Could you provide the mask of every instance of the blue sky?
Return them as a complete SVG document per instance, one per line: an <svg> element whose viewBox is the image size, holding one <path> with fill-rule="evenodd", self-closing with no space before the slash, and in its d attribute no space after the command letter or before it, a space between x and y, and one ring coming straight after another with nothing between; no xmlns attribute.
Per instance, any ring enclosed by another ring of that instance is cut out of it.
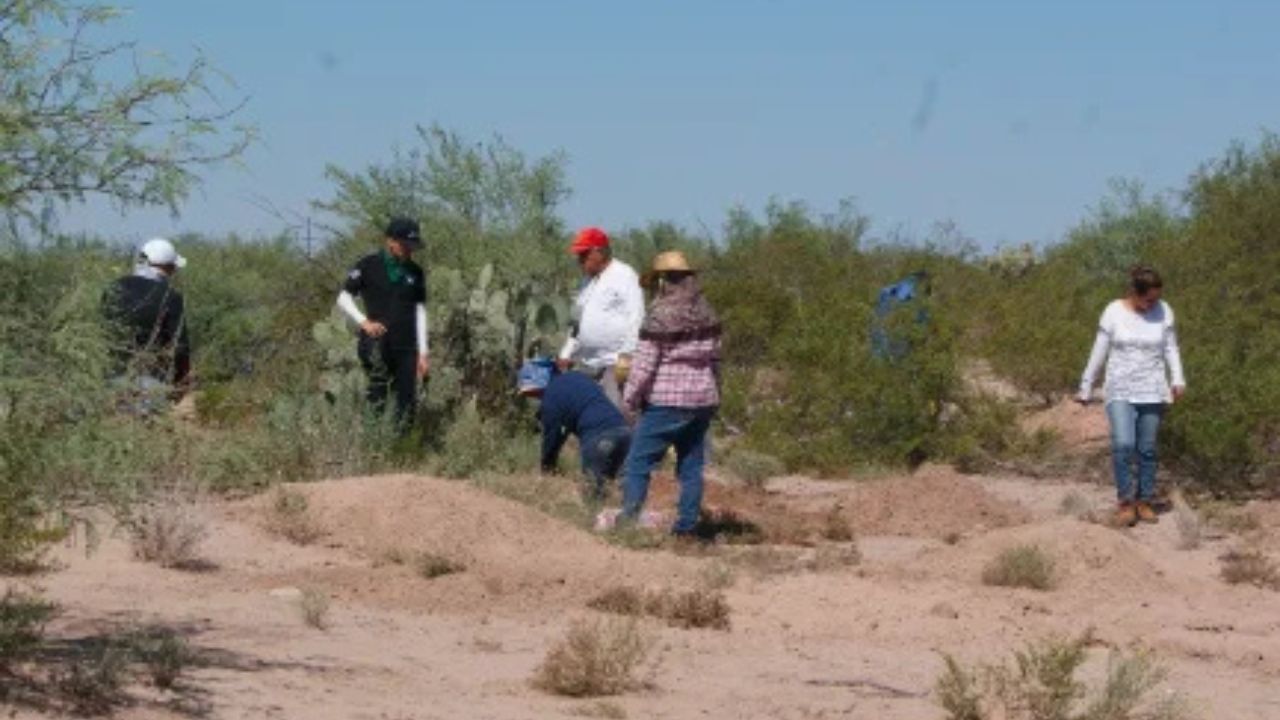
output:
<svg viewBox="0 0 1280 720"><path fill-rule="evenodd" d="M1154 190L1179 187L1193 170L1235 140L1255 141L1265 127L1280 128L1279 3L1256 1L900 2L717 0L622 2L575 0L514 1L136 0L112 31L181 60L199 46L250 98L242 117L260 128L261 140L238 167L215 169L176 221L163 212L117 213L98 205L68 210L62 225L128 240L177 231L272 233L283 225L251 201L259 196L286 210L307 213L309 200L328 196L325 163L355 168L388 159L394 146L412 142L414 124L437 122L476 140L497 133L531 156L564 149L574 194L563 210L568 222L617 228L661 218L716 231L734 204L759 210L772 195L831 211L843 197L855 197L880 235L896 229L922 235L937 221L951 220L983 246L1056 240L1104 196L1111 178L1138 179Z"/></svg>

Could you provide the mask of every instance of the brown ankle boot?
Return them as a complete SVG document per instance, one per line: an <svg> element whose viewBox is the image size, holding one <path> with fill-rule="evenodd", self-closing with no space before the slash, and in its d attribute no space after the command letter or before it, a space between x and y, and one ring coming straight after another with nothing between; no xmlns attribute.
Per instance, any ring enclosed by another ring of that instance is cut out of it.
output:
<svg viewBox="0 0 1280 720"><path fill-rule="evenodd" d="M1137 519L1146 523L1158 523L1158 517L1152 506L1147 502L1138 502L1135 507Z"/></svg>
<svg viewBox="0 0 1280 720"><path fill-rule="evenodd" d="M1138 517L1137 510L1134 504L1130 502L1121 502L1114 516L1114 524L1118 527L1131 527L1136 524Z"/></svg>

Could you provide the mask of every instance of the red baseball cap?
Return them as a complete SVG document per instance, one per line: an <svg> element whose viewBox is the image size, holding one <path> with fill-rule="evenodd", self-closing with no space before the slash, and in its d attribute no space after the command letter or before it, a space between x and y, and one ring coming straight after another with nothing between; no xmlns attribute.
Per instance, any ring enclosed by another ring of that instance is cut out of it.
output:
<svg viewBox="0 0 1280 720"><path fill-rule="evenodd" d="M570 248L570 252L576 255L584 253L593 249L609 247L609 239L606 233L598 227L587 227L580 230L576 235Z"/></svg>

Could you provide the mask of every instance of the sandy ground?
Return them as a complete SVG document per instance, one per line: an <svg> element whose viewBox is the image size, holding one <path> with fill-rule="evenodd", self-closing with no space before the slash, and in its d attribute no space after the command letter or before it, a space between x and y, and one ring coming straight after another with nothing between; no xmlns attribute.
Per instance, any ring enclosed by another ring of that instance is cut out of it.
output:
<svg viewBox="0 0 1280 720"><path fill-rule="evenodd" d="M78 544L58 551L60 569L34 579L64 610L50 634L72 644L132 626L165 626L185 634L199 659L174 691L159 691L135 684L115 716L132 720L181 717L418 720L433 718L863 718L913 720L943 717L930 694L946 652L966 661L996 660L1029 640L1093 630L1097 638L1087 670L1100 673L1110 648L1153 650L1171 672L1163 688L1183 691L1206 719L1261 720L1280 718L1280 592L1223 584L1218 575L1220 554L1247 541L1276 554L1277 505L1256 503L1251 509L1264 524L1247 539L1219 531L1194 550L1180 550L1172 515L1155 525L1118 530L1064 516L1058 510L1069 493L1106 512L1110 494L1096 485L1001 477L966 477L942 467L926 467L914 475L855 482L778 478L763 497L745 501L740 490L716 486L708 503L732 507L761 524L816 523L835 512L854 526L863 560L855 566L755 572L737 548L685 553L621 549L557 519L463 483L411 476L353 478L301 486L322 537L303 547L266 531L270 499L211 504L201 571L168 570L134 560L123 537L107 537L92 554ZM645 625L657 641L642 689L601 702L553 697L530 686L533 671L573 618L598 617L585 604L598 590L616 584L692 587L713 570L733 575L727 594L732 626L728 632ZM1003 548L1033 542L1052 552L1061 572L1058 586L1047 592L987 587L980 582L981 567ZM466 570L428 581L399 559L426 550L462 563ZM297 595L308 588L332 597L328 629L315 629L302 622ZM0 716L37 719L58 714L24 704L7 708ZM809 546L822 540L801 531L788 540ZM670 501L670 486L654 489L655 504Z"/></svg>

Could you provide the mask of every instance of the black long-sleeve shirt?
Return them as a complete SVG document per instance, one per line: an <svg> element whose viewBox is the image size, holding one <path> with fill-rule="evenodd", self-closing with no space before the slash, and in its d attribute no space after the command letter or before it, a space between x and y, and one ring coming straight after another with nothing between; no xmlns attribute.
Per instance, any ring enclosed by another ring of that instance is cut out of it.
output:
<svg viewBox="0 0 1280 720"><path fill-rule="evenodd" d="M607 397L598 384L583 374L575 372L567 372L555 375L543 391L539 416L542 427L542 441L541 464L545 470L554 469L560 450L570 434L577 435L581 445L585 447L596 434L604 430L626 426L625 418Z"/></svg>
<svg viewBox="0 0 1280 720"><path fill-rule="evenodd" d="M140 372L178 384L186 379L190 371L190 344L183 297L167 280L131 275L117 280L107 290L103 298L104 315L111 326L117 373Z"/></svg>

